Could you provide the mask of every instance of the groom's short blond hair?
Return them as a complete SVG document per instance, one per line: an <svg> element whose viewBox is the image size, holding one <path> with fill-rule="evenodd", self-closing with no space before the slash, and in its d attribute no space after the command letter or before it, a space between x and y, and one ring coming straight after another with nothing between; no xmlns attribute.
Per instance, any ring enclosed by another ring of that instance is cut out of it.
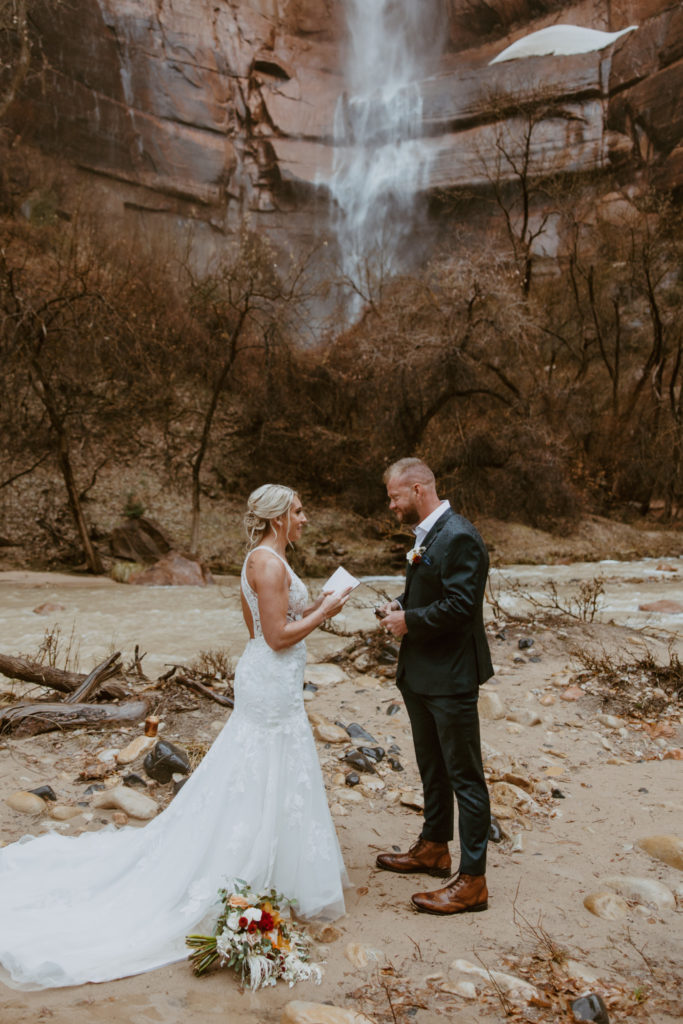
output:
<svg viewBox="0 0 683 1024"><path fill-rule="evenodd" d="M403 480L408 477L412 483L420 483L427 486L436 484L435 477L431 469L420 458L408 457L397 460L387 468L383 476L383 483L388 484L391 479Z"/></svg>

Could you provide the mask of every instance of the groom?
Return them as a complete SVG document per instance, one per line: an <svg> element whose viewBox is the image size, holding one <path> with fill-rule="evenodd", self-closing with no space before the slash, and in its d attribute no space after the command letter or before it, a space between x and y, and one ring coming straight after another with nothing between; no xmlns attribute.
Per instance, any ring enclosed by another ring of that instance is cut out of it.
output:
<svg viewBox="0 0 683 1024"><path fill-rule="evenodd" d="M454 814L453 792L457 801L460 850L459 870L442 889L413 895L412 902L417 910L440 915L487 910L486 853L490 821L489 799L482 764L477 706L478 686L493 674L483 620L483 599L489 564L485 545L472 523L452 510L449 503L438 498L433 472L420 459L404 458L390 466L384 477L391 508L399 522L413 527L416 543L409 555L404 594L382 607L382 625L401 641L396 679L410 718L416 756L424 791L424 823L420 836L407 853L383 853L377 857L377 866L389 871L446 877L452 873L448 843L453 837Z"/></svg>

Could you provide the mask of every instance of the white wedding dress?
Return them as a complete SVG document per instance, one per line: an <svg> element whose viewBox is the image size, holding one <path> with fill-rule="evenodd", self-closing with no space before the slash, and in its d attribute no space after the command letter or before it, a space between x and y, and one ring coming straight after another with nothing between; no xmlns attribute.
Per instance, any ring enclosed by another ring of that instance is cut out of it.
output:
<svg viewBox="0 0 683 1024"><path fill-rule="evenodd" d="M52 832L38 838L26 837L0 850L0 961L3 981L12 987L27 989L55 987L107 980L147 971L186 957L185 935L197 931L210 934L217 916L217 891L239 877L255 888L272 887L295 901L300 916L333 919L344 913L343 888L348 882L326 798L319 761L303 702L304 641L277 653L266 644L261 632L257 600L246 579L246 559L240 582L253 618L255 637L249 640L235 673L235 709L210 750L165 811L144 827L109 828L71 838ZM290 576L288 619L299 618L308 600L305 586L287 565Z"/></svg>

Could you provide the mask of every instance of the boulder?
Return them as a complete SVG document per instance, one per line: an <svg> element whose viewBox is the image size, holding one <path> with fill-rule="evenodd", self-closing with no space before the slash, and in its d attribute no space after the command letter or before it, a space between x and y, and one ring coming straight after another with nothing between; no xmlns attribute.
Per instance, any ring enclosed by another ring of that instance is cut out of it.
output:
<svg viewBox="0 0 683 1024"><path fill-rule="evenodd" d="M132 584L147 586L177 586L182 585L205 586L214 582L209 570L196 560L183 556L177 552L171 551L153 565L139 573L132 575L128 581Z"/></svg>
<svg viewBox="0 0 683 1024"><path fill-rule="evenodd" d="M116 558L143 563L153 563L160 559L171 550L171 543L160 527L152 521L143 517L129 518L122 524L113 529L109 541L111 554Z"/></svg>
<svg viewBox="0 0 683 1024"><path fill-rule="evenodd" d="M119 786L93 795L92 807L107 809L112 808L123 812L128 816L143 820L154 818L158 811L158 805L151 797L125 786Z"/></svg>

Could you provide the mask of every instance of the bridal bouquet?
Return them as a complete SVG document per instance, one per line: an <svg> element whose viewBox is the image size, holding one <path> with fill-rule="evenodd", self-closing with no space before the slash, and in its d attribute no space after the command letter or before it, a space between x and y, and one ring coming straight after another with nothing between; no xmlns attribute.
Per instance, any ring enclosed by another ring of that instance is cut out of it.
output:
<svg viewBox="0 0 683 1024"><path fill-rule="evenodd" d="M231 967L241 974L242 983L252 990L275 984L278 978L283 978L291 986L298 980L313 980L319 984L323 975L320 965L310 962L309 950L310 940L289 919L282 916L281 910L290 905L290 901L274 890L256 893L242 880L236 880L234 892L220 889L219 896L224 908L218 919L213 936L188 935L185 942L193 951L189 956L195 975L201 975L217 962L219 966Z"/></svg>

